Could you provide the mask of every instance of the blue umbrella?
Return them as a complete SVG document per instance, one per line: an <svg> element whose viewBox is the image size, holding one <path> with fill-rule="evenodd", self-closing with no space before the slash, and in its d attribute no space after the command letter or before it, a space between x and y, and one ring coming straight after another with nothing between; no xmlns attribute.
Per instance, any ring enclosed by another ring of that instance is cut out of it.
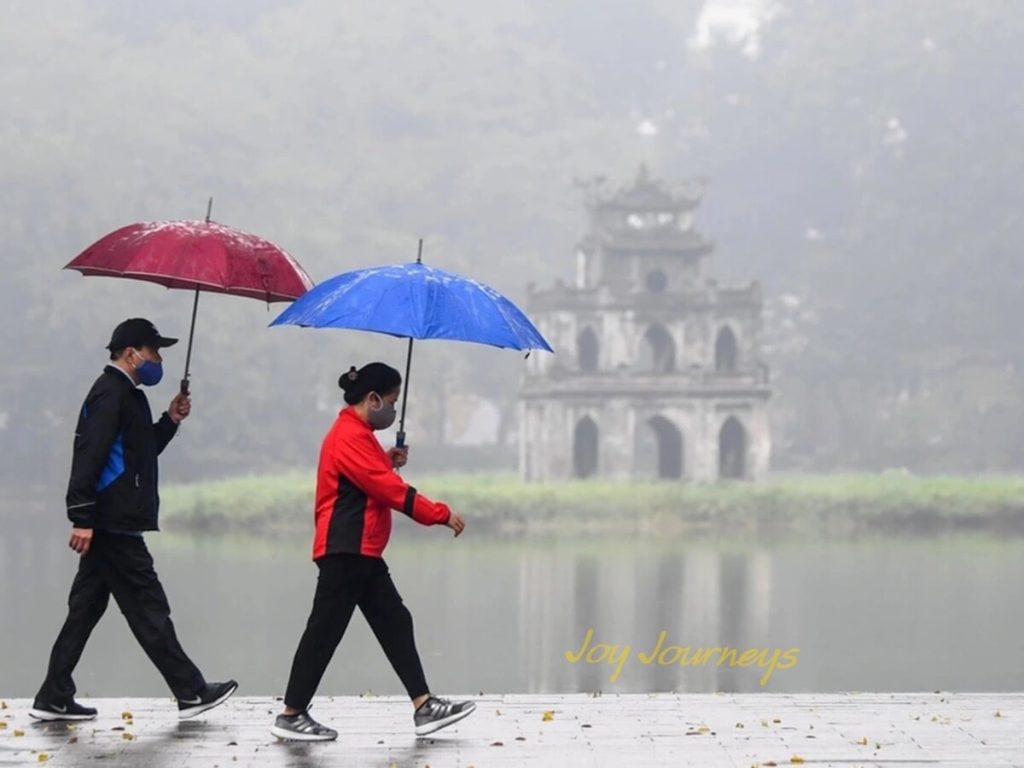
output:
<svg viewBox="0 0 1024 768"><path fill-rule="evenodd" d="M409 339L405 383L397 443L400 448L405 444L404 424L413 344L414 339L441 339L471 342L517 350L539 349L554 352L549 344L521 310L497 291L481 282L423 264L421 239L417 261L409 264L383 266L347 272L321 282L294 302L272 322L271 326L291 324L305 327L353 329L387 334Z"/></svg>

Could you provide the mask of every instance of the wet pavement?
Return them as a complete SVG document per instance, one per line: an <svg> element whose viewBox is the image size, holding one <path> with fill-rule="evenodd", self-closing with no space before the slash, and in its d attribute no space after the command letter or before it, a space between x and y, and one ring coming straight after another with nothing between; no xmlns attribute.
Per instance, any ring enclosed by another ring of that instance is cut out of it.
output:
<svg viewBox="0 0 1024 768"><path fill-rule="evenodd" d="M807 764L819 766L1024 766L1024 693L665 694L494 695L472 696L479 708L468 719L428 737L418 738L413 733L411 704L400 697L341 697L316 699L311 714L340 732L338 742L312 744L280 743L268 732L281 702L269 697L237 697L195 720L179 721L171 699L82 699L101 710L98 720L75 725L39 724L29 718L30 700L5 700L0 708L0 765L105 766L109 768L268 766L477 766L699 766L703 768Z"/></svg>

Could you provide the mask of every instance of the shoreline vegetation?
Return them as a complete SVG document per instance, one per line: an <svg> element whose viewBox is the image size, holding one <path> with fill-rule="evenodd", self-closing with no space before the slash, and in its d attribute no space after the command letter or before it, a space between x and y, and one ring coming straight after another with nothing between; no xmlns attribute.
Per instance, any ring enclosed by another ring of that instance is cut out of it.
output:
<svg viewBox="0 0 1024 768"><path fill-rule="evenodd" d="M698 535L752 537L788 535L840 538L870 534L934 535L964 532L1024 536L1024 475L916 476L900 471L876 474L776 475L762 483L683 484L676 482L643 482L579 481L545 484L524 484L513 474L449 474L409 476L409 482L431 498L441 500L462 513L476 533L500 535ZM161 493L161 521L165 530L186 533L221 533L308 537L312 520L314 472L304 471L167 486Z"/></svg>

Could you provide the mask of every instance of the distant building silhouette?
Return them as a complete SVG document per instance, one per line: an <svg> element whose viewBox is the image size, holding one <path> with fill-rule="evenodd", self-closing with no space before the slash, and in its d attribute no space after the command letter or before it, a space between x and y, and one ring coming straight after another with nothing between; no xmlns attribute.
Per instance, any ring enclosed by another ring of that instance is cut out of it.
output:
<svg viewBox="0 0 1024 768"><path fill-rule="evenodd" d="M766 366L760 361L761 292L757 281L742 287L721 287L709 273L713 244L693 228L693 213L700 202L706 183L696 179L675 190L651 178L643 165L634 183L610 195L599 185L591 186L588 202L590 229L577 248L575 286L558 283L545 291L530 287L527 310L557 354L531 356L520 393L520 472L527 482L590 477L711 481L722 478L759 479L768 472L770 437L766 405L771 393Z"/></svg>

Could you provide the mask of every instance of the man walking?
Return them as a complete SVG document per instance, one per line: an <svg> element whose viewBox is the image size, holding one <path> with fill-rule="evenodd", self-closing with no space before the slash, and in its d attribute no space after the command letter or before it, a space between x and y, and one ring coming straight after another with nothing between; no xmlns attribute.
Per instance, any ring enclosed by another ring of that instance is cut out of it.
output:
<svg viewBox="0 0 1024 768"><path fill-rule="evenodd" d="M78 417L67 497L67 514L73 526L69 546L80 555L79 568L70 591L68 616L51 651L47 675L35 699L30 715L41 720L89 720L96 717L96 710L76 703L72 675L91 633L105 611L111 594L127 619L129 627L176 697L180 718L193 717L224 702L237 689L237 682L208 683L179 644L170 615L170 608L143 538L143 532L158 530L158 458L190 411L190 397L176 394L168 409L154 424L147 398L138 385L155 386L163 376L160 349L175 344L177 339L161 337L150 321L135 317L116 326L108 346L111 361L89 391Z"/></svg>

